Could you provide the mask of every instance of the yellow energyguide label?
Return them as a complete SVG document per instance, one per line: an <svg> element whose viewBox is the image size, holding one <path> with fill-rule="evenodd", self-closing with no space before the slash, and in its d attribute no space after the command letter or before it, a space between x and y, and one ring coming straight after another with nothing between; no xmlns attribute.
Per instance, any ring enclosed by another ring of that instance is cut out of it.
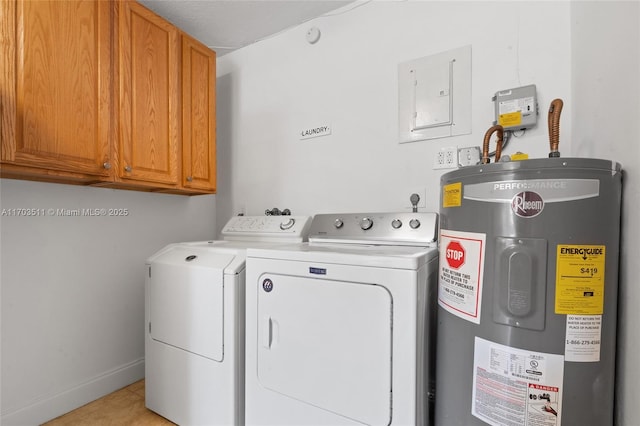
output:
<svg viewBox="0 0 640 426"><path fill-rule="evenodd" d="M462 194L462 182L458 182L443 186L443 197L442 204L444 208L451 207L457 207L461 206Z"/></svg>
<svg viewBox="0 0 640 426"><path fill-rule="evenodd" d="M557 245L557 254L555 308L555 314L592 315L598 315L603 314L604 304L605 267L606 248L602 245Z"/></svg>
<svg viewBox="0 0 640 426"><path fill-rule="evenodd" d="M522 124L522 114L520 110L516 112L507 113L499 115L498 121L501 126L505 127L516 126Z"/></svg>

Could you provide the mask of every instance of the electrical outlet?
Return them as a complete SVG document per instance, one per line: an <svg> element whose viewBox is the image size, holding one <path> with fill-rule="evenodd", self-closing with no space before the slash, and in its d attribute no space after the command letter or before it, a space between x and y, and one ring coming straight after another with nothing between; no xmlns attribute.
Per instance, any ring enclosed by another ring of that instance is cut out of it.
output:
<svg viewBox="0 0 640 426"><path fill-rule="evenodd" d="M450 147L445 147L436 152L434 159L434 169L441 169L458 168L458 151L456 146L452 146Z"/></svg>

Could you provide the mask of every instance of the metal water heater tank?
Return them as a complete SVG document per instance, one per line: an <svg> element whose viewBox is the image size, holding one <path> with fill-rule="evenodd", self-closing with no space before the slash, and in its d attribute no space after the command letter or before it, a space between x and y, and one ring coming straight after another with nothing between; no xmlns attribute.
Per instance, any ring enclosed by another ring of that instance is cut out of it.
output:
<svg viewBox="0 0 640 426"><path fill-rule="evenodd" d="M441 180L440 238L435 423L440 426L505 425L515 426L606 425L613 423L621 188L621 166L613 161L580 158L550 158L473 166L446 173Z"/></svg>

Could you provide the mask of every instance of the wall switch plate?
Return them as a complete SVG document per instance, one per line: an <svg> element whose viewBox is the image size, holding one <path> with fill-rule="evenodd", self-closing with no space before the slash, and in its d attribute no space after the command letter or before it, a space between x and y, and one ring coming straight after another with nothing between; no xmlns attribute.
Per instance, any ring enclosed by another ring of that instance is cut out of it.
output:
<svg viewBox="0 0 640 426"><path fill-rule="evenodd" d="M481 151L480 147L470 147L460 148L458 152L458 163L460 167L470 166L480 164L481 160Z"/></svg>
<svg viewBox="0 0 640 426"><path fill-rule="evenodd" d="M434 159L434 169L443 169L458 168L458 151L456 146L442 148L436 152Z"/></svg>

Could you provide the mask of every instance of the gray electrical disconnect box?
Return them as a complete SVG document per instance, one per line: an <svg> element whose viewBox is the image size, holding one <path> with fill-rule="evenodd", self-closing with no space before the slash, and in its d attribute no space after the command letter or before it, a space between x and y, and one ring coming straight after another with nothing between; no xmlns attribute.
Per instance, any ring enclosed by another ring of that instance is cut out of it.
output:
<svg viewBox="0 0 640 426"><path fill-rule="evenodd" d="M496 119L493 124L500 124L506 130L523 130L536 126L538 111L536 89L536 85L529 85L497 92L492 99L495 104L495 115Z"/></svg>

